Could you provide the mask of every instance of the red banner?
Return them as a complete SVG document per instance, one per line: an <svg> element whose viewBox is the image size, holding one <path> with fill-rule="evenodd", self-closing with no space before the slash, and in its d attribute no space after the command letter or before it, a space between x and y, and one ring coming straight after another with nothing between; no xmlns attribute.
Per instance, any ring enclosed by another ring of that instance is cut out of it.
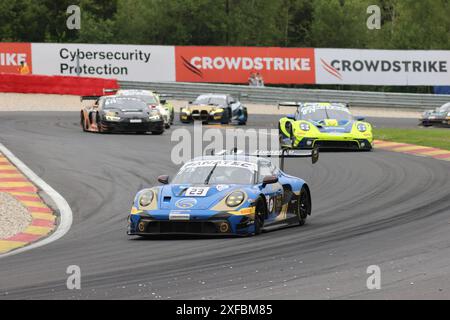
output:
<svg viewBox="0 0 450 320"><path fill-rule="evenodd" d="M22 61L27 63L31 74L32 70L32 66L31 43L0 43L0 73L19 74L19 66Z"/></svg>
<svg viewBox="0 0 450 320"><path fill-rule="evenodd" d="M25 93L58 94L88 96L99 96L104 95L104 89L120 89L117 80L96 78L75 77L55 76L22 75L8 74L0 74L0 92Z"/></svg>
<svg viewBox="0 0 450 320"><path fill-rule="evenodd" d="M176 67L176 82L204 82L227 83L248 83L249 78L252 73L259 73L267 84L315 84L315 72L314 49L310 48L283 48L271 47L265 48L251 47L182 47L175 47Z"/></svg>

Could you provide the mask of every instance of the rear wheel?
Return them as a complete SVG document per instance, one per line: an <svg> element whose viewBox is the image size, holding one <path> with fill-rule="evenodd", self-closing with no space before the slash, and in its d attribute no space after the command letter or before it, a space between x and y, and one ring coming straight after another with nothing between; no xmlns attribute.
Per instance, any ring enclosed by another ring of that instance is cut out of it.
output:
<svg viewBox="0 0 450 320"><path fill-rule="evenodd" d="M308 188L304 187L302 187L299 197L297 201L298 208L297 209L297 217L298 215L299 226L303 226L306 222L307 217L311 214L311 197Z"/></svg>

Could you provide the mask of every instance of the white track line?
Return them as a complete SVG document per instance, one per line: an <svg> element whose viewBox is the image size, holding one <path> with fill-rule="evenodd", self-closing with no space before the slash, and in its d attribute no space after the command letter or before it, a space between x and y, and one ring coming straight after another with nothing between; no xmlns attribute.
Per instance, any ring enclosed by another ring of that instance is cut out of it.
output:
<svg viewBox="0 0 450 320"><path fill-rule="evenodd" d="M0 152L4 154L9 160L12 163L33 183L50 197L56 205L60 215L60 222L56 230L49 237L27 246L2 255L0 255L0 259L3 258L21 253L49 244L63 237L70 229L73 221L72 211L66 200L55 190L37 175L2 144L0 142Z"/></svg>

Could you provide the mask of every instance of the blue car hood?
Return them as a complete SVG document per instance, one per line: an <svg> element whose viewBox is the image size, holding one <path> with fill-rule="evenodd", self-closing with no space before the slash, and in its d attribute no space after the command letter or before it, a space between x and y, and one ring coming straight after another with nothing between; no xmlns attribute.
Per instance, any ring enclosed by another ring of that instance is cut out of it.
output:
<svg viewBox="0 0 450 320"><path fill-rule="evenodd" d="M219 202L231 192L235 190L241 190L247 186L239 185L170 185L162 187L159 197L159 208L169 210L180 210L184 209L201 210L207 210ZM194 197L186 196L185 193L189 187L208 187L209 189L205 197ZM184 200L186 200L189 204L188 208L183 206Z"/></svg>

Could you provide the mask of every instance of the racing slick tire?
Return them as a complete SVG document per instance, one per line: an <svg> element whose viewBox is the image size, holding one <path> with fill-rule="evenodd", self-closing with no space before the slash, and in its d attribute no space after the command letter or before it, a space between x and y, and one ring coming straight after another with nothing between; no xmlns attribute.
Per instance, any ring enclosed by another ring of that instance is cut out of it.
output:
<svg viewBox="0 0 450 320"><path fill-rule="evenodd" d="M243 126L247 124L248 115L247 108L244 108L243 113L245 121L244 119L244 121L241 121L237 124Z"/></svg>
<svg viewBox="0 0 450 320"><path fill-rule="evenodd" d="M220 122L220 123L224 125L228 125L230 123L231 115L231 111L228 107L228 109L226 109L224 113Z"/></svg>
<svg viewBox="0 0 450 320"><path fill-rule="evenodd" d="M80 118L80 124L82 128L83 132L87 132L88 131L87 127L87 123L85 118L84 117L83 113L81 113Z"/></svg>
<svg viewBox="0 0 450 320"><path fill-rule="evenodd" d="M303 186L297 201L297 214L298 218L299 226L303 226L306 222L307 217L311 214L311 198L309 189L304 186Z"/></svg>
<svg viewBox="0 0 450 320"><path fill-rule="evenodd" d="M175 114L174 110L173 109L170 116L170 122L169 120L171 126L172 125L174 124Z"/></svg>
<svg viewBox="0 0 450 320"><path fill-rule="evenodd" d="M255 225L254 234L255 235L261 235L264 224L264 217L266 213L266 207L263 201L260 198L256 204L254 227Z"/></svg>

